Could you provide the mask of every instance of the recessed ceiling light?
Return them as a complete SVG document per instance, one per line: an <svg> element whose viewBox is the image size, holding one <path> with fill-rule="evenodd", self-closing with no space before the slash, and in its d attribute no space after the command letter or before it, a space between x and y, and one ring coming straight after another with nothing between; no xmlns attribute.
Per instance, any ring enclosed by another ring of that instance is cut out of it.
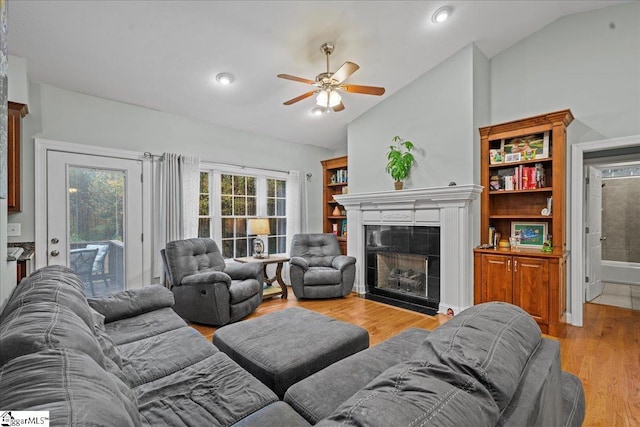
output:
<svg viewBox="0 0 640 427"><path fill-rule="evenodd" d="M231 84L234 80L234 78L232 74L225 72L216 75L216 79L219 83L223 85L227 85Z"/></svg>
<svg viewBox="0 0 640 427"><path fill-rule="evenodd" d="M444 6L440 8L433 14L432 19L433 23L441 23L448 19L448 18L451 14L453 9L449 6Z"/></svg>

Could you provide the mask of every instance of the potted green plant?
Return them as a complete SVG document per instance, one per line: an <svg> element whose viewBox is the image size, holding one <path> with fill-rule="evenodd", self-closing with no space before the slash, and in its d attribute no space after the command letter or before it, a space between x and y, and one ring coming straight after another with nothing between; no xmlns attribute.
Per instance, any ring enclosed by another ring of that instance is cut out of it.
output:
<svg viewBox="0 0 640 427"><path fill-rule="evenodd" d="M403 180L406 179L415 160L414 156L410 153L414 149L414 145L411 141L405 140L396 135L392 140L397 145L390 145L387 155L388 162L386 167L386 171L394 180L395 189L400 191L403 187Z"/></svg>

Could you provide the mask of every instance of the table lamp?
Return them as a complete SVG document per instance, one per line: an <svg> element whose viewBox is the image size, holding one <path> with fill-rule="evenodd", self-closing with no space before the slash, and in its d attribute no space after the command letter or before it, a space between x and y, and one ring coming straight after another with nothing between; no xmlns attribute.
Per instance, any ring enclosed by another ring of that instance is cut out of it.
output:
<svg viewBox="0 0 640 427"><path fill-rule="evenodd" d="M254 258L260 259L265 258L264 251L264 244L263 240L258 235L269 235L270 231L269 218L252 218L248 219L247 226L247 235L254 235L258 236L254 240Z"/></svg>

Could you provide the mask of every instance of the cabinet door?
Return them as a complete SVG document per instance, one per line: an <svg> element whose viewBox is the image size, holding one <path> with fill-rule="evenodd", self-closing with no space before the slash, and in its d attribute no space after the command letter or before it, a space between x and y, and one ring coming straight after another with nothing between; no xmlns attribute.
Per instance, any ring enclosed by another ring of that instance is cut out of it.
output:
<svg viewBox="0 0 640 427"><path fill-rule="evenodd" d="M548 260L539 258L517 257L513 257L513 264L514 292L514 303L522 308L530 314L537 322L545 324L548 322L549 305L548 290L549 289Z"/></svg>
<svg viewBox="0 0 640 427"><path fill-rule="evenodd" d="M512 265L512 256L482 254L482 298L483 302L494 301L513 303Z"/></svg>

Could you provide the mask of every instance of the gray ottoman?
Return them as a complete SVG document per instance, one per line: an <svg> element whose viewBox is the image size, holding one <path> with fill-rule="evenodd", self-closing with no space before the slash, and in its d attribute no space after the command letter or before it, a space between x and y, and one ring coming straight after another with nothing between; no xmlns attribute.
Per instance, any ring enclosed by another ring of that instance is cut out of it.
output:
<svg viewBox="0 0 640 427"><path fill-rule="evenodd" d="M253 319L243 321L222 327L214 333L213 344L270 388L282 399L289 386L328 366L333 363L367 348L369 344L369 335L365 329L301 308L290 308Z"/></svg>

